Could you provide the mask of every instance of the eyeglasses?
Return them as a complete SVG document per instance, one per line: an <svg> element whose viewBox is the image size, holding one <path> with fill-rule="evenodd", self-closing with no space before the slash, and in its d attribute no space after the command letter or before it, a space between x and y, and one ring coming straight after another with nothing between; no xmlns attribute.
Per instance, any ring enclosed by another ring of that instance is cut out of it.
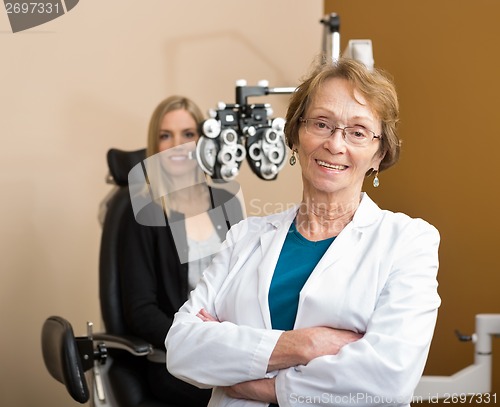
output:
<svg viewBox="0 0 500 407"><path fill-rule="evenodd" d="M352 146L365 146L374 139L382 139L382 134L378 135L362 126L343 127L343 128L332 125L323 120L314 118L308 118L306 119L300 118L299 121L305 124L306 132L311 135L326 139L333 135L337 129L342 130L342 134L345 141Z"/></svg>

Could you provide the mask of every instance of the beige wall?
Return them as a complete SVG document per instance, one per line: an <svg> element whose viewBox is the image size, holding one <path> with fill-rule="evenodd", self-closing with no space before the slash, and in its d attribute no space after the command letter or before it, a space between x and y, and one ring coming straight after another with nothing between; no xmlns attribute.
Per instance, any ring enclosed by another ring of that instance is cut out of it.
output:
<svg viewBox="0 0 500 407"><path fill-rule="evenodd" d="M12 35L6 14L0 10L0 185L2 189L0 207L0 318L1 325L0 405L22 407L75 405L60 384L50 378L43 365L40 348L40 329L45 318L55 313L72 321L76 335L84 335L86 320L92 320L100 327L97 292L97 267L100 230L97 219L98 204L111 188L103 182L106 173L105 152L111 147L130 149L143 148L148 118L157 102L169 94L180 93L193 97L206 112L219 101L234 102L234 82L243 77L251 84L267 78L272 86L294 86L321 47L322 30L318 21L323 14L323 2L319 0L255 0L251 2L219 0L147 0L84 0L64 16L42 26ZM259 213L265 208L272 211L281 202L287 203L298 199L300 187L291 169L284 170L276 183L261 182L245 168L240 178L249 213ZM284 115L286 96L272 96L267 101L272 103L277 115Z"/></svg>
<svg viewBox="0 0 500 407"><path fill-rule="evenodd" d="M473 362L473 347L471 343L461 343L456 340L453 330L458 329L470 334L474 331L474 316L479 313L500 313L500 259L498 252L500 221L497 197L500 142L499 106L500 84L499 66L500 2L492 0L430 0L408 1L386 0L325 0L325 13L337 12L340 16L342 49L350 38L372 38L375 64L394 75L401 101L401 135L403 140L402 159L398 165L380 176L381 185L377 191L367 188L381 206L427 219L440 230L442 239L440 250L441 263L439 277L442 305L425 374L450 375ZM500 359L494 351L493 391L500 392ZM494 340L494 350L500 345Z"/></svg>

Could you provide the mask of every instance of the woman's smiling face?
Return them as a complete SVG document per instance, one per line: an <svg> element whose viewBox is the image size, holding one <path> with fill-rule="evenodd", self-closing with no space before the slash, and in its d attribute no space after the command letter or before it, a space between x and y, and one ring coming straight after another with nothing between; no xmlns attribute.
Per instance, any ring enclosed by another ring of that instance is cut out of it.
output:
<svg viewBox="0 0 500 407"><path fill-rule="evenodd" d="M176 109L165 114L160 124L159 145L159 152L161 152L161 159L164 169L172 176L178 175L193 174L197 167L197 162L189 157L194 153L195 143L199 138L196 122L191 114L187 110L181 109Z"/></svg>
<svg viewBox="0 0 500 407"><path fill-rule="evenodd" d="M331 136L326 139L318 137L306 131L306 127L304 123L299 130L299 145L295 146L302 171L302 176L305 190L312 192L335 193L348 199L360 193L366 173L371 169L377 170L383 157L379 154L380 140L375 138L366 145L362 146L354 146L347 144L343 137L342 130L336 129ZM332 127L362 126L378 135L381 130L380 120L376 117L362 96L351 85L347 80L340 78L330 78L325 81L314 96L305 114L305 119L321 119Z"/></svg>

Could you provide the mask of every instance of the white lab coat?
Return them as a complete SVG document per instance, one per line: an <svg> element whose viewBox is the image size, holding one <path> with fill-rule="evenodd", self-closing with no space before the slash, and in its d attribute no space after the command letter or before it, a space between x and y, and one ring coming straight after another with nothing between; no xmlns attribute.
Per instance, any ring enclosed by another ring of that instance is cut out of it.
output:
<svg viewBox="0 0 500 407"><path fill-rule="evenodd" d="M301 291L295 328L323 326L350 330L364 334L363 338L343 347L337 355L319 357L304 365L266 374L268 360L282 331L272 330L268 304L268 291L276 264L288 230L298 208L265 217L251 217L241 222L230 230L223 248L206 271L202 280L176 315L166 339L168 370L176 376L199 387L215 387L209 406L266 406L264 403L229 398L218 386L226 386L245 381L276 376L276 392L280 407L306 405L408 406L415 388L423 372L435 325L440 299L437 292L437 282L439 233L433 226L420 219L413 219L403 214L382 210L365 193L353 219L336 238L315 268ZM202 307L223 322L203 322L195 315Z"/></svg>

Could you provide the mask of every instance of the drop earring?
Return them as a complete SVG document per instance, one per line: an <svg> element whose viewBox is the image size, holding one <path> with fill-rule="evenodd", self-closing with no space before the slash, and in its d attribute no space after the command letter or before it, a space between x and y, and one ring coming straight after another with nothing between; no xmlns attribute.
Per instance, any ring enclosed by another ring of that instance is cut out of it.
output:
<svg viewBox="0 0 500 407"><path fill-rule="evenodd" d="M289 160L290 165L293 166L295 165L297 160L295 154L296 154L296 150L294 150L296 149L292 150L292 154Z"/></svg>
<svg viewBox="0 0 500 407"><path fill-rule="evenodd" d="M377 188L378 186L379 188L380 182L378 176L378 172L380 171L376 170L375 176L373 180L373 187Z"/></svg>

